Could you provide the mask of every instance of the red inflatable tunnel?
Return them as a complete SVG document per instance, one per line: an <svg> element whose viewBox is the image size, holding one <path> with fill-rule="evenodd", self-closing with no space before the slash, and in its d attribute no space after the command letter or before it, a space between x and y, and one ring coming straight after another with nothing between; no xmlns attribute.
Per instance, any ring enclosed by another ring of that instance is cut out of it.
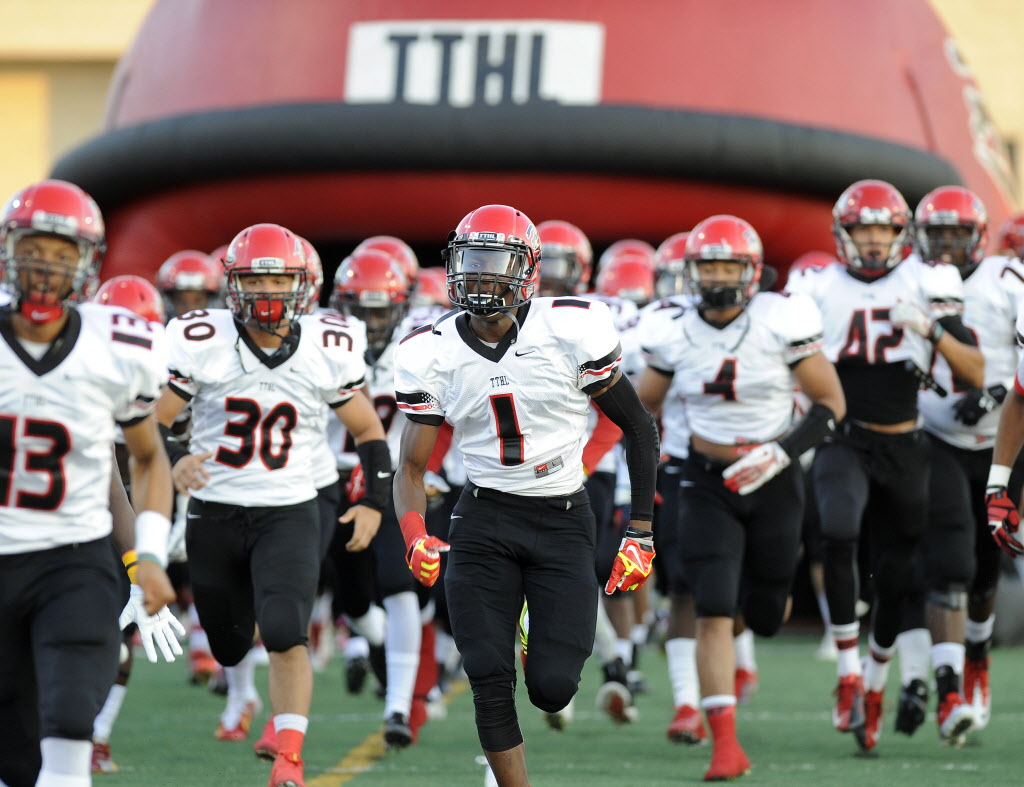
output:
<svg viewBox="0 0 1024 787"><path fill-rule="evenodd" d="M937 184L961 183L979 192L996 224L1013 208L1006 159L972 79L926 0L739 4L675 0L630 4L605 0L520 0L482 5L464 0L377 0L278 2L271 0L158 0L117 71L110 93L107 130L58 161L52 175L77 182L96 197L107 215L110 249L103 274L153 273L162 260L180 248L212 249L256 221L277 221L333 251L374 233L395 234L422 248L439 248L461 215L489 201L515 204L537 221L560 217L581 226L599 246L626 235L657 242L715 212L732 212L749 220L763 236L769 261L782 268L807 249L832 248L829 209L846 184L862 177L894 181L912 204Z"/></svg>

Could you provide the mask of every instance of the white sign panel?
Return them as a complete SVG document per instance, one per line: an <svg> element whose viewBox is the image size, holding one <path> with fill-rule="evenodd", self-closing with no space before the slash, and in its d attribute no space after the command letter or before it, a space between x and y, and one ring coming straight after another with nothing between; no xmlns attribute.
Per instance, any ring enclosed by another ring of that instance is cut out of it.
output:
<svg viewBox="0 0 1024 787"><path fill-rule="evenodd" d="M407 103L461 107L550 101L563 104L590 105L600 103L603 66L604 26L598 23L539 20L422 20L394 20L355 23L350 28L344 100L349 103Z"/></svg>

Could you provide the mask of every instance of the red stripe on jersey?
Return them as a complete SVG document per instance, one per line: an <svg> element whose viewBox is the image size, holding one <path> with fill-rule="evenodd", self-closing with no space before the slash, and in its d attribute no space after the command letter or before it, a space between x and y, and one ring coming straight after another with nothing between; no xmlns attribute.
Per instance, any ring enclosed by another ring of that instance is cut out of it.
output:
<svg viewBox="0 0 1024 787"><path fill-rule="evenodd" d="M414 405L403 403L399 403L399 409L405 411L417 411L431 409L435 408L435 405L431 403Z"/></svg>
<svg viewBox="0 0 1024 787"><path fill-rule="evenodd" d="M587 370L583 372L583 375L592 375L599 376L605 374L612 369L621 362L621 356L610 364L602 369L598 370Z"/></svg>
<svg viewBox="0 0 1024 787"><path fill-rule="evenodd" d="M1014 387L1016 391L1019 395L1024 396L1024 385L1020 382L1019 374L1014 376Z"/></svg>

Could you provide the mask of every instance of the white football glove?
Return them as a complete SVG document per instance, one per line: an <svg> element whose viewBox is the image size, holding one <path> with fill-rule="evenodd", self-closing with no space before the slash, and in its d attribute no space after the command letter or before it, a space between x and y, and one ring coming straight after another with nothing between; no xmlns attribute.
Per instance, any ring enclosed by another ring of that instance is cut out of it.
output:
<svg viewBox="0 0 1024 787"><path fill-rule="evenodd" d="M728 489L741 495L746 495L754 492L790 465L792 460L779 443L772 441L755 447L738 460L726 468L722 473L725 485Z"/></svg>
<svg viewBox="0 0 1024 787"><path fill-rule="evenodd" d="M930 338L933 330L933 321L916 305L899 299L895 305L890 310L890 321L894 327L901 327L911 330L925 338Z"/></svg>
<svg viewBox="0 0 1024 787"><path fill-rule="evenodd" d="M149 661L155 664L158 660L156 648L158 646L166 662L173 662L175 655L183 655L183 650L175 635L184 637L187 632L166 606L153 615L147 615L144 606L144 594L142 588L133 584L130 589L130 598L119 618L119 625L122 630L134 621L137 625L144 649Z"/></svg>

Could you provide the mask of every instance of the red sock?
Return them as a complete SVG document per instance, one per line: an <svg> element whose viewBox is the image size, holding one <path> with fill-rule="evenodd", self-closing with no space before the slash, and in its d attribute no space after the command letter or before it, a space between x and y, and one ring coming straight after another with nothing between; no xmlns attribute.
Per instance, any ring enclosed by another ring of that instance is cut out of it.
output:
<svg viewBox="0 0 1024 787"><path fill-rule="evenodd" d="M278 747L278 751L282 753L288 753L301 754L304 740L304 733L293 729L283 729L277 732Z"/></svg>
<svg viewBox="0 0 1024 787"><path fill-rule="evenodd" d="M735 717L735 705L723 705L706 708L705 711L712 734L713 740L718 741L735 740L736 736Z"/></svg>

